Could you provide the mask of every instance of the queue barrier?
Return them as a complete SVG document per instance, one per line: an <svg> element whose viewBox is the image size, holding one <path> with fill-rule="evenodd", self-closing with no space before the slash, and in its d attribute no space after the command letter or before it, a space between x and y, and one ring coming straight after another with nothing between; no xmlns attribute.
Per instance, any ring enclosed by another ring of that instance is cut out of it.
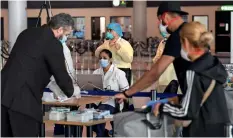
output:
<svg viewBox="0 0 233 138"><path fill-rule="evenodd" d="M109 90L104 91L98 90L87 90L89 91L85 91L85 93L80 92L82 93L81 94L85 96L85 95L89 96L87 95L98 96L113 96L121 92L117 92ZM163 93L157 93L156 91L156 98L160 98L161 99L165 98L169 98L177 96L179 96L179 94L173 94L165 92ZM150 91L152 92L138 92L131 97L149 97L151 98L153 96L153 92L155 91ZM48 88L47 88L43 91L46 92L53 92Z"/></svg>

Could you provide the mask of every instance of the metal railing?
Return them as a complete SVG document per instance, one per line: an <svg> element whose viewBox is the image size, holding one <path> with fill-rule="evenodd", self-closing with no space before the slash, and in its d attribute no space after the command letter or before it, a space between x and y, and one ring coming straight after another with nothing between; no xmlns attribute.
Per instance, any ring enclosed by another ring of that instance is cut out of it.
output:
<svg viewBox="0 0 233 138"><path fill-rule="evenodd" d="M2 69L7 61L7 60L9 56L9 42L4 40L2 40L1 43L0 47L1 49L1 69Z"/></svg>

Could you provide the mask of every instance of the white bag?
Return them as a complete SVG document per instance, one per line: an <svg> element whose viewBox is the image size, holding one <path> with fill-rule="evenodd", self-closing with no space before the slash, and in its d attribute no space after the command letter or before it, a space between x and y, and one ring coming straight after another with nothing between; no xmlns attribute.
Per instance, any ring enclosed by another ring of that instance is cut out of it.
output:
<svg viewBox="0 0 233 138"><path fill-rule="evenodd" d="M44 92L43 94L42 101L47 102L53 102L58 101L54 98L54 94L50 92Z"/></svg>

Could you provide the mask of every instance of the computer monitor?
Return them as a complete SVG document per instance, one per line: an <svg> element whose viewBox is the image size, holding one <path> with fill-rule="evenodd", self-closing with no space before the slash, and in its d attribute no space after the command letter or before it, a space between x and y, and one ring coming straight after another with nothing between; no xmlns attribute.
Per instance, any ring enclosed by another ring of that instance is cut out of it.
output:
<svg viewBox="0 0 233 138"><path fill-rule="evenodd" d="M77 77L77 81L79 86L81 90L93 90L97 89L99 90L103 90L103 84L102 75L98 74L78 74Z"/></svg>

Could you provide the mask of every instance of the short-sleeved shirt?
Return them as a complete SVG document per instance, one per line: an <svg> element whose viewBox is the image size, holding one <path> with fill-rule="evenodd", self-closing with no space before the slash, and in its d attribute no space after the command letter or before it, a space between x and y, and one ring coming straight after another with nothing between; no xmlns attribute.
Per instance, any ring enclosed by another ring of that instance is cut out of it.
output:
<svg viewBox="0 0 233 138"><path fill-rule="evenodd" d="M164 55L171 56L175 58L175 61L174 59L173 63L177 77L178 81L179 81L180 87L183 93L185 92L184 89L185 89L184 86L186 75L186 73L185 73L187 69L191 63L187 61L182 58L180 53L181 49L181 46L180 37L179 33L182 27L185 23L183 23L177 30L172 33L171 34L166 42L165 48L163 54Z"/></svg>

